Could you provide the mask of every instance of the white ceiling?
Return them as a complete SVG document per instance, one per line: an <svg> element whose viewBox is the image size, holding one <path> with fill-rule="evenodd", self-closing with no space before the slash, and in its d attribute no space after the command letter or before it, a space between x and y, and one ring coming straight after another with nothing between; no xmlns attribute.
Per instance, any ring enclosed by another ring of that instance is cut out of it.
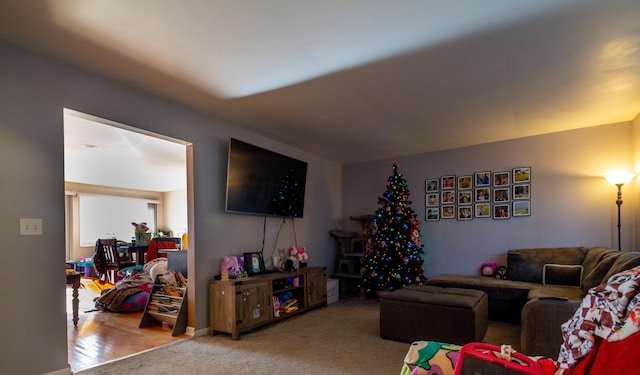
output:
<svg viewBox="0 0 640 375"><path fill-rule="evenodd" d="M438 150L631 120L640 112L640 0L405 0L401 1L381 0L246 0L96 0L0 1L0 38L203 110L277 140L344 163L349 163Z"/></svg>
<svg viewBox="0 0 640 375"><path fill-rule="evenodd" d="M67 109L64 110L64 152L65 181L77 183L140 190L166 192L182 190L186 189L186 146L184 142L137 130L128 126Z"/></svg>

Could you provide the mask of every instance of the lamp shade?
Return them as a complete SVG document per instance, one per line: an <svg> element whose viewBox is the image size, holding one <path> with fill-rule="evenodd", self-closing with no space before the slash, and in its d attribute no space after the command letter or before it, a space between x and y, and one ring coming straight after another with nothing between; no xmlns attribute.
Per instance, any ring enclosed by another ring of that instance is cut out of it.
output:
<svg viewBox="0 0 640 375"><path fill-rule="evenodd" d="M617 172L606 176L607 181L612 184L615 185L621 184L625 184L631 181L635 176L636 175L631 173L625 172Z"/></svg>

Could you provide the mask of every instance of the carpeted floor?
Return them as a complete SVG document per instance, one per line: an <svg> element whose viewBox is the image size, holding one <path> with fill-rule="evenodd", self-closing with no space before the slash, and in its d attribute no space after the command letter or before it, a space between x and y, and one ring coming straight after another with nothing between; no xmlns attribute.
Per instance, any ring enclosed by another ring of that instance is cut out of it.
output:
<svg viewBox="0 0 640 375"><path fill-rule="evenodd" d="M357 298L345 298L336 303L263 327L242 335L241 340L232 340L228 334L196 337L176 342L136 355L76 373L82 375L137 373L142 374L283 374L347 374L351 375L368 374L399 374L405 356L410 344L381 339L379 335L379 303L373 300L363 301ZM498 344L510 344L519 348L519 325L491 322L483 341Z"/></svg>

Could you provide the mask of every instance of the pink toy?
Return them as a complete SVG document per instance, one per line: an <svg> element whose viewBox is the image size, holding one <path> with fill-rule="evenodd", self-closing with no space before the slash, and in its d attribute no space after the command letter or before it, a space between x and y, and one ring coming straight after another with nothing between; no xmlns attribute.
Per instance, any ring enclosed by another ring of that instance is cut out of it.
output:
<svg viewBox="0 0 640 375"><path fill-rule="evenodd" d="M305 247L297 248L293 246L289 248L289 252L290 256L294 258L300 262L305 262L308 260L308 256Z"/></svg>
<svg viewBox="0 0 640 375"><path fill-rule="evenodd" d="M494 276L496 273L498 268L498 264L495 262L486 262L482 264L480 268L482 275L487 276Z"/></svg>

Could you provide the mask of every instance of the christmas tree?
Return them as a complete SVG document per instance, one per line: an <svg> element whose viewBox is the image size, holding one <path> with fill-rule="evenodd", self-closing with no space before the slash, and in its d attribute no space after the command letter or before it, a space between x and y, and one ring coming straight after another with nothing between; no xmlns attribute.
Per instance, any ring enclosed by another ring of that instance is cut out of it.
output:
<svg viewBox="0 0 640 375"><path fill-rule="evenodd" d="M387 190L382 197L378 198L379 207L373 220L372 232L368 239L368 247L364 257L364 264L361 274L361 283L360 288L362 293L369 295L381 290L396 290L411 284L424 284L425 280L419 227L421 223L410 206L409 193L406 180L398 170L398 166L393 164L393 175L389 177L387 184Z"/></svg>

